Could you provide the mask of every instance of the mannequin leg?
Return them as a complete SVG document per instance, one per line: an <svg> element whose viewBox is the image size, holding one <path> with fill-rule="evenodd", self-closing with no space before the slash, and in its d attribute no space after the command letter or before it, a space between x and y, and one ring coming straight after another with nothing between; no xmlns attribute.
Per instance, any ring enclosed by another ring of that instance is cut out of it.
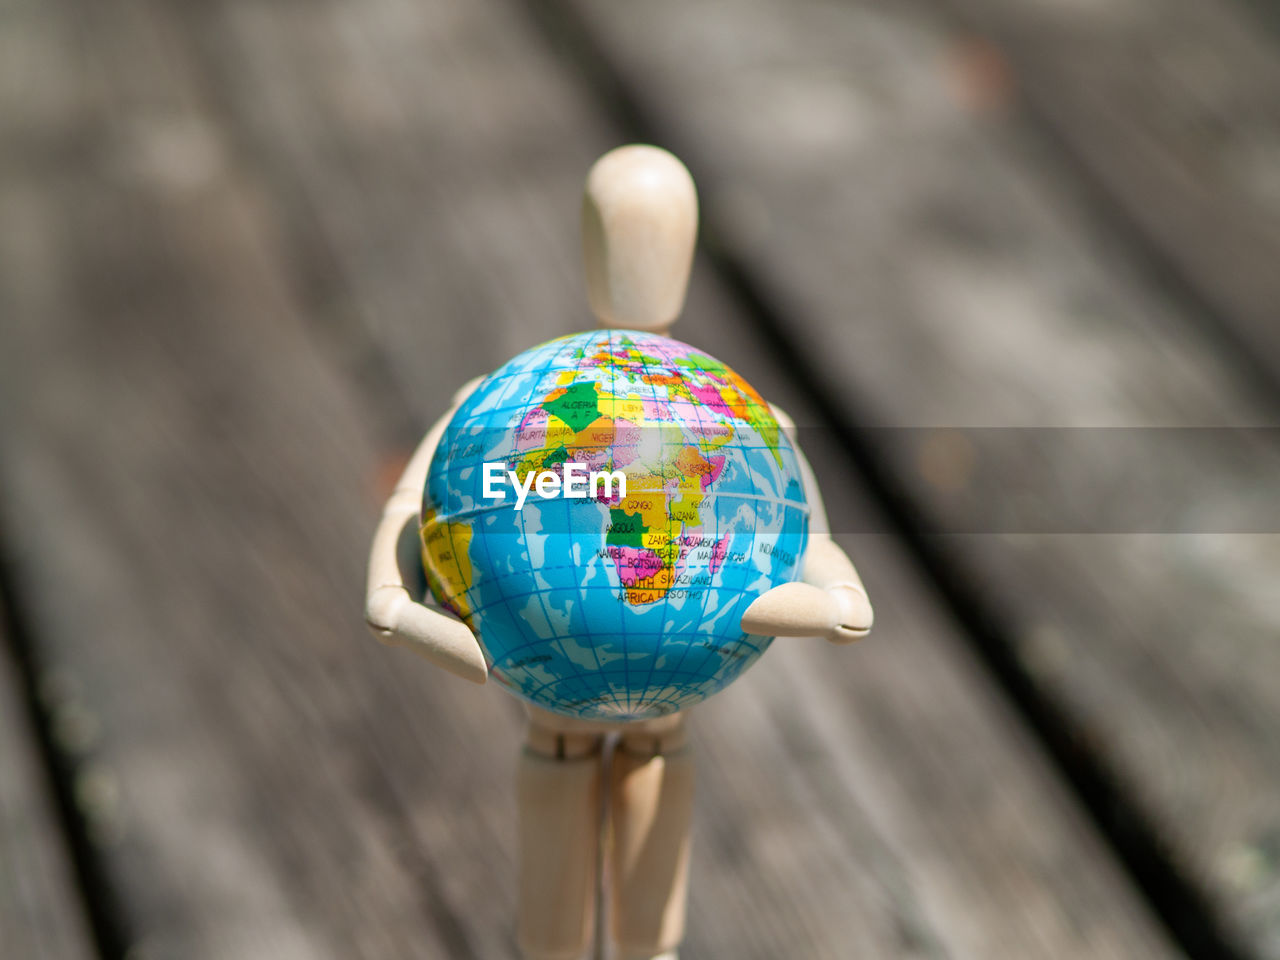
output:
<svg viewBox="0 0 1280 960"><path fill-rule="evenodd" d="M611 855L610 862L612 934L619 960L653 960L673 958L684 933L688 877L689 843L693 790L693 766L683 724L678 722L666 730L624 733L612 758L610 774Z"/></svg>
<svg viewBox="0 0 1280 960"><path fill-rule="evenodd" d="M518 941L527 960L579 960L588 949L593 931L600 818L601 758L602 737L596 734L564 733L531 723L525 747L519 762L517 789L519 812L520 868Z"/></svg>

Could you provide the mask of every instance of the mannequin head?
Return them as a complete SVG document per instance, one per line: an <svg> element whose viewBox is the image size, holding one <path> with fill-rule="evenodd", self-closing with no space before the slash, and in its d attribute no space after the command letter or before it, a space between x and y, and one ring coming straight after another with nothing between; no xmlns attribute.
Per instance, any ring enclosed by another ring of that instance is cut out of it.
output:
<svg viewBox="0 0 1280 960"><path fill-rule="evenodd" d="M683 306L691 267L698 220L697 194L691 177L682 163L667 151L648 145L628 145L611 150L596 162L587 177L582 218L585 273L589 303L601 326L667 334Z"/></svg>

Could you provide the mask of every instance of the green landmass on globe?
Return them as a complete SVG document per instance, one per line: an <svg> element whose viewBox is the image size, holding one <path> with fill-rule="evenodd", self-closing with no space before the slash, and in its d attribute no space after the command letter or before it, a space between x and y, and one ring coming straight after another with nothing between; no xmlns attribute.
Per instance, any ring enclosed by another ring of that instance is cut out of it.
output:
<svg viewBox="0 0 1280 960"><path fill-rule="evenodd" d="M584 718L622 721L657 716L690 706L721 689L757 660L772 640L742 633L740 617L751 601L771 587L796 579L807 540L809 513L796 454L769 407L749 384L723 363L677 340L638 331L597 330L561 338L525 351L486 378L457 410L440 439L424 490L421 536L428 583L435 600L461 617L478 636L495 679L518 696L553 712ZM588 474L614 479L585 491L573 481Z"/></svg>

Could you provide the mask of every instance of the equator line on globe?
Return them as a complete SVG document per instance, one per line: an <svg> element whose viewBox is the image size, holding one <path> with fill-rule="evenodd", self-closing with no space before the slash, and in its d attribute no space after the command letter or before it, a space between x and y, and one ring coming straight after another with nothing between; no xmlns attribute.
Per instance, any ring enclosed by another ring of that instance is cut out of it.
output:
<svg viewBox="0 0 1280 960"><path fill-rule="evenodd" d="M797 579L808 534L809 513L797 456L766 403L738 374L699 350L664 336L628 330L599 330L562 337L524 352L487 377L457 410L439 443L424 488L421 534L427 579L436 601L462 618L479 638L494 678L520 697L554 712L583 718L621 721L657 716L685 708L722 689L756 660L772 640L742 633L739 620L753 599L774 586Z"/></svg>

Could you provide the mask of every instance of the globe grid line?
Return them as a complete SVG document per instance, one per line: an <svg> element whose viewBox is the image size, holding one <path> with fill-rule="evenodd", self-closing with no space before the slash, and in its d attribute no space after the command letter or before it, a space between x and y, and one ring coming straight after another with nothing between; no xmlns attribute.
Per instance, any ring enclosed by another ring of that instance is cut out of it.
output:
<svg viewBox="0 0 1280 960"><path fill-rule="evenodd" d="M557 636L555 642L559 647L566 662L573 665L575 674L574 679L581 685L584 699L590 696L590 691L576 663L565 651L562 640ZM566 338L565 343L552 357L540 372L544 377L556 367L564 368L558 362L565 351L572 352L571 341ZM603 666L600 661L599 652L595 644L588 644L595 661L598 675L603 673ZM566 533L573 527L569 521L569 505L567 499L564 503L566 514ZM574 581L577 587L580 601L582 597L582 589L581 578L575 576ZM539 599L543 606L544 615L548 617L548 624L552 623L546 609L545 601ZM575 639L575 643L584 643L583 638L572 638L567 636L563 639ZM570 628L572 627L572 616L571 612L566 612ZM616 694L610 691L616 705L617 701ZM523 514L521 520L522 531L524 528ZM576 565L570 564L570 569L576 569Z"/></svg>
<svg viewBox="0 0 1280 960"><path fill-rule="evenodd" d="M577 341L571 338L563 338L565 343L549 362L549 366L542 371L544 376L549 373L552 364L563 370L564 365L557 362L567 352L570 360L576 359L575 354L581 353L581 347L577 345ZM597 675L605 676L605 668L601 661L598 646L585 638L572 638L577 643L588 646L596 663ZM574 667L575 677L583 686L584 700L590 700L590 692L576 662L565 653L565 660ZM585 602L584 585L580 576L574 576L574 583L585 616ZM614 690L610 688L609 692L614 704L629 712L631 708L629 696L626 704L620 703ZM565 525L566 533L572 530L570 519L570 506L567 499L564 503L566 521ZM571 563L569 569L578 570L577 565ZM624 665L627 658L624 637ZM569 613L570 626L573 616ZM559 643L563 654L563 643ZM611 592L613 588L606 586Z"/></svg>
<svg viewBox="0 0 1280 960"><path fill-rule="evenodd" d="M500 598L500 602L505 608L509 616L515 619L516 615L510 604L508 595L502 585L501 578L497 578L495 585ZM468 597L468 625L475 633L483 635L479 629L479 619L477 615L478 611L472 607ZM498 407L516 381L516 377L512 377L510 382L503 385L497 399ZM456 544L453 534L454 524L451 522L446 525L449 534L450 546L456 558L457 554ZM466 406L465 400L459 411L455 412L453 421L446 427L445 436L442 440L448 438L452 427L458 416ZM493 558L486 538L482 537L480 539L485 541L484 546L485 555L489 565L492 566ZM484 652L492 670L494 658L485 644L481 642L481 647ZM463 593L470 594L475 589L474 585ZM476 538L474 532L470 540L474 541ZM472 626L471 621L475 621L476 625ZM463 427L460 424L458 433ZM437 455L440 453L439 448L437 448ZM473 391L472 397L476 396Z"/></svg>
<svg viewBox="0 0 1280 960"><path fill-rule="evenodd" d="M584 694L587 692L585 680L577 669L577 665L568 654L563 645L563 639L571 639L567 634L562 638L559 631L555 631L555 635L550 642L555 645L566 662L575 664L575 680L582 685ZM527 601L532 597L536 596L544 618L549 627L554 628L554 622L547 607L545 598L546 588L541 588L528 594L523 599ZM525 516L523 511L516 511L518 515L518 521L524 542L525 552L530 550ZM592 652L597 662L597 669L600 669L599 659L593 646Z"/></svg>
<svg viewBox="0 0 1280 960"><path fill-rule="evenodd" d="M722 656L717 649L711 648L706 651L698 664L700 674L713 654ZM768 449L768 444L763 444L758 448L748 448L741 442L742 432L739 428L735 433L735 440L740 453L747 449ZM758 533L759 512L753 512L754 523L751 538L752 549L754 553L756 540ZM715 526L715 531L712 538L713 543L719 539L719 530L720 510L712 510L713 522ZM739 586L737 592L736 602L740 604L746 593L745 573L743 581ZM704 425L699 407L695 405L693 408L700 430ZM747 635L743 634L731 642L730 646L736 647L741 646ZM676 668L682 666L688 655L688 647L686 647ZM748 410L753 406L759 411L760 407L748 394ZM751 648L762 655L767 646L760 648L751 643ZM748 419L748 425L754 434L758 432ZM763 496L757 495L754 499L765 500ZM769 407L767 413L773 418L772 411ZM741 662L735 659L734 663ZM716 494L717 499L721 494Z"/></svg>
<svg viewBox="0 0 1280 960"><path fill-rule="evenodd" d="M808 509L807 503L803 501L773 497L760 494L752 494L735 491L731 493L717 494L710 494L706 496L722 496L731 497L742 500L752 500L795 507L804 510ZM508 501L504 500L485 506L480 506L460 511L452 516L461 518L492 510L510 506ZM768 450L768 446L742 446L735 448L741 451L755 451ZM458 467L457 472L474 469L472 466ZM572 448L578 450L594 448L579 445Z"/></svg>
<svg viewBox="0 0 1280 960"><path fill-rule="evenodd" d="M639 361L643 374L642 382L648 382L652 399L656 406L659 401L657 390L652 381L652 373L642 353ZM694 643L684 643L675 667L669 669L672 676L678 675ZM699 428L699 436L706 436L703 429L706 425L702 418L699 406L693 403L691 407ZM711 510L714 526L711 538L711 544L717 542L719 537L719 511ZM656 668L658 657L653 656L645 683L644 694L648 692ZM667 517L667 536L669 544L674 542L673 529L676 522L669 511ZM661 451L660 464L666 464L666 440L665 433L660 434ZM666 622L670 599L670 589L664 594L663 605L663 618ZM698 664L703 667L715 650L709 649ZM664 357L670 365L675 365L669 352ZM702 610L705 614L707 598L702 599ZM735 440L740 435L735 432ZM719 494L712 494L713 499ZM612 338L610 345L612 352ZM694 674L701 675L700 671Z"/></svg>
<svg viewBox="0 0 1280 960"><path fill-rule="evenodd" d="M540 638L533 640L527 641L511 648L499 659L506 660L525 650L537 647L546 642L546 638ZM646 638L661 639L667 636L661 631L652 630L638 631L632 630L630 634L638 638ZM564 640L576 639L572 633L556 633L553 638ZM600 670L608 669L601 665Z"/></svg>
<svg viewBox="0 0 1280 960"><path fill-rule="evenodd" d="M737 587L734 605L741 605L746 595L746 574L745 569L741 571L734 571L740 575L741 580ZM717 649L709 649L698 662L698 672L705 672L705 666L713 654L722 657L726 655ZM746 460L745 451L757 448L749 446L742 441L743 432L741 427L735 433L736 446L740 454L744 454L744 461ZM741 646L747 635L739 630L739 635L726 646L735 650ZM758 512L753 512L757 526L753 528L750 541L753 554L755 549L758 521ZM713 514L718 536L721 512L718 508ZM749 421L744 426L750 428L751 432L759 434L753 424ZM757 648L752 644L752 649L762 654L766 648ZM726 494L723 496L744 499L740 495L736 494ZM749 398L749 405L754 405L758 411L759 405ZM768 444L762 444L759 449L768 450ZM766 500L763 496L758 496L752 499ZM733 621L740 624L740 615ZM700 412L695 409L695 416L700 417ZM736 659L731 663L735 664L742 661ZM729 615L733 617L734 610ZM771 410L768 414L772 417ZM730 669L735 669L731 665Z"/></svg>
<svg viewBox="0 0 1280 960"><path fill-rule="evenodd" d="M710 678L690 670L670 671L671 678L688 677L692 681L696 681L695 688L708 685L714 682L715 678ZM574 677L557 677L541 683L527 695L531 697L545 689L554 685L567 683L578 678ZM676 705L678 709L685 709L680 704L682 700L676 700L669 697L654 698L653 703L669 703ZM603 677L620 676L624 675L624 671L608 668L601 672ZM589 697L583 699L598 702L601 695L596 694ZM617 705L622 706L615 697L614 701Z"/></svg>
<svg viewBox="0 0 1280 960"><path fill-rule="evenodd" d="M622 647L622 660L624 672L624 688L626 692L626 710L631 711L629 666L630 658L630 646L624 610L620 604L617 610L618 620L618 632ZM616 369L614 339L614 331L610 330L605 334L609 359L609 372L612 382L616 377ZM616 424L617 396L614 390L610 388L610 415ZM619 590L626 590L621 577L621 570L618 570ZM585 353L585 346L579 346L577 351L580 355Z"/></svg>
<svg viewBox="0 0 1280 960"><path fill-rule="evenodd" d="M545 622L554 634L550 641L560 652L561 657L568 663L574 663L563 646L563 639L569 639L568 635L561 638L560 631L556 630L544 596L545 589L527 592L522 598L526 608L532 596L536 595L538 604L542 611ZM543 379L557 367L563 347L551 355L541 369L536 373ZM527 552L531 550L529 543L526 521L523 511L516 511L518 515L517 519L521 533L522 549ZM575 663L574 681L580 686L584 694L590 693L586 683ZM600 665L596 655L598 670ZM522 611L519 616L524 616Z"/></svg>
<svg viewBox="0 0 1280 960"><path fill-rule="evenodd" d="M654 406L657 408L659 401L657 389L652 380L652 374L642 353L640 363L643 373L641 383L647 383ZM647 694L659 656L656 655L650 659L650 667L645 679L644 691L641 700ZM667 510L667 538L668 548L674 543L673 528L675 521L672 511ZM659 464L666 466L666 432L659 432L660 452ZM662 617L664 622L668 622L668 615L670 600L670 587L663 595ZM679 549L677 545L677 558L673 563L672 577L674 586L675 567L678 562ZM681 655L681 663L687 654L687 646ZM667 478L663 475L664 487Z"/></svg>
<svg viewBox="0 0 1280 960"><path fill-rule="evenodd" d="M698 662L697 674L701 675L712 655L723 656L714 646L710 646ZM711 511L714 527L712 538L713 543L719 540L719 529L720 511L716 509ZM742 428L734 431L734 439L741 454L746 448L742 441ZM758 512L753 514L754 522L751 540L753 553L758 532ZM693 405L693 413L698 422L700 436L705 425L702 419L700 407ZM745 574L742 582L738 586L736 602L740 603L746 592ZM682 652L675 669L679 669L687 658L691 643ZM728 645L737 648L742 645L745 635L741 635ZM760 406L748 395L748 411L754 405L758 411ZM765 648L757 648L752 644L752 648L762 655ZM757 432L749 420L745 426L750 426L752 432ZM738 664L741 660L734 660L732 664ZM772 409L767 412L772 418ZM762 448L767 448L768 444L762 444ZM717 500L720 494L716 494Z"/></svg>
<svg viewBox="0 0 1280 960"><path fill-rule="evenodd" d="M699 434L702 435L705 424L701 417L700 408L696 405L691 405L699 428ZM687 658L689 649L693 644L687 644L682 651L674 669L677 672ZM718 511L712 510L713 521L715 525L715 531L711 539L714 544L718 538ZM665 622L669 607L670 593L668 592L664 597L663 617ZM668 541L672 539L672 526L675 520L668 511ZM655 657L646 680L646 688L651 681L657 657ZM656 388L650 381L650 386L654 401L656 406L658 400ZM648 365L642 359L641 363L646 375L649 375ZM703 599L703 611L705 614L706 599ZM667 360L671 362L669 354ZM703 663L707 660L704 656Z"/></svg>
<svg viewBox="0 0 1280 960"><path fill-rule="evenodd" d="M574 582L580 608L583 612L584 619L587 608L585 590L589 588L582 582L583 578L575 575ZM599 672L603 672L603 666L600 660L598 650L595 644L589 644ZM565 526L566 531L571 529L569 501L565 500L564 505L566 521ZM576 545L570 544L570 555L572 558L572 551ZM577 570L576 563L569 565ZM607 583L604 588L613 590ZM573 617L570 613L570 624Z"/></svg>

